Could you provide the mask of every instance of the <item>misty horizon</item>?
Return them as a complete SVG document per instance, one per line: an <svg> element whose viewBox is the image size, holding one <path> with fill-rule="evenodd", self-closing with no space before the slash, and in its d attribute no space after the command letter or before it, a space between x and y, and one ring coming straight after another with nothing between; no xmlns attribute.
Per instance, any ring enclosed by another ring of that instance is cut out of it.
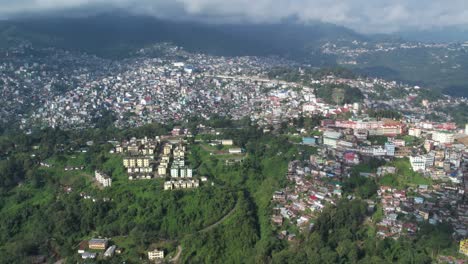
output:
<svg viewBox="0 0 468 264"><path fill-rule="evenodd" d="M220 24L230 23L241 24L272 24L290 21L305 25L318 22L329 23L349 28L360 33L371 34L382 33L386 34L404 31L422 31L439 30L447 28L463 30L468 29L468 5L466 1L455 0L443 2L433 0L425 2L422 9L420 1L396 1L380 0L371 2L362 0L342 1L338 0L328 1L319 0L307 1L299 0L287 1L283 0L279 1L265 0L252 2L244 0L225 1L211 0L186 0L174 1L160 0L156 1L138 0L98 0L94 1L82 0L59 1L53 0L24 0L11 2L3 0L0 4L0 18L7 19L22 17L57 15L66 16L85 16L111 12L115 10L124 10L130 14L151 16L161 19L177 21L193 21Z"/></svg>

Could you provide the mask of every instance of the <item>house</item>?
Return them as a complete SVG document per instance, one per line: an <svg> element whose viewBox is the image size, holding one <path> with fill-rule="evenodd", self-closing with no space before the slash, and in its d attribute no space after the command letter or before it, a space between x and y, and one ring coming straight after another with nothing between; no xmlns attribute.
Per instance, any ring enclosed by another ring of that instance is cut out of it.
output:
<svg viewBox="0 0 468 264"><path fill-rule="evenodd" d="M275 193L273 195L273 199L274 201L285 202L286 200L286 194L284 192L280 191L275 191Z"/></svg>
<svg viewBox="0 0 468 264"><path fill-rule="evenodd" d="M318 144L318 138L316 137L303 137L302 140L302 144L307 145L309 145L314 146Z"/></svg>
<svg viewBox="0 0 468 264"><path fill-rule="evenodd" d="M276 215L272 216L272 221L274 224L281 225L283 224L283 217L280 215Z"/></svg>
<svg viewBox="0 0 468 264"><path fill-rule="evenodd" d="M232 139L223 139L225 140L221 140L221 144L224 146L232 146L234 144Z"/></svg>
<svg viewBox="0 0 468 264"><path fill-rule="evenodd" d="M242 149L240 148L230 148L229 150L229 154L240 154L242 153Z"/></svg>
<svg viewBox="0 0 468 264"><path fill-rule="evenodd" d="M85 253L81 254L82 259L95 259L97 254L93 252L83 252Z"/></svg>
<svg viewBox="0 0 468 264"><path fill-rule="evenodd" d="M150 260L154 260L163 259L164 257L164 252L165 251L156 249L152 251L148 251L148 259Z"/></svg>
<svg viewBox="0 0 468 264"><path fill-rule="evenodd" d="M176 126L176 128L175 126L171 132L172 135L175 136L181 135L182 130L181 127Z"/></svg>
<svg viewBox="0 0 468 264"><path fill-rule="evenodd" d="M90 240L89 239L88 245L90 249L104 250L106 249L108 244L108 240L106 239L100 239L94 238Z"/></svg>

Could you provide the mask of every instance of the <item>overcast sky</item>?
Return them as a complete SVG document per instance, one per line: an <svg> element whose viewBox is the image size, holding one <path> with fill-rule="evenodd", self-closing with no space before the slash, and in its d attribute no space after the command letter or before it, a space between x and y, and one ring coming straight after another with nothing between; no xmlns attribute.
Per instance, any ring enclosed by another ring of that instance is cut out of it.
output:
<svg viewBox="0 0 468 264"><path fill-rule="evenodd" d="M118 8L137 13L147 14L162 18L183 19L196 19L217 22L245 22L266 23L282 21L286 19L293 18L304 23L319 21L343 25L364 33L389 33L402 30L415 29L430 29L434 27L459 26L468 28L468 0L0 0L0 17L6 18L25 13L40 14L46 12L71 12L75 10L94 12L99 12Z"/></svg>

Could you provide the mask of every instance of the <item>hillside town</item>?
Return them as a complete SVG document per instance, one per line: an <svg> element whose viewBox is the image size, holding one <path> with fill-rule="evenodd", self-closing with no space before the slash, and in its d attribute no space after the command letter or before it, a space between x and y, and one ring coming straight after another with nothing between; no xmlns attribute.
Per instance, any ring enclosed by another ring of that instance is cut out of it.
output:
<svg viewBox="0 0 468 264"><path fill-rule="evenodd" d="M450 227L449 242L456 244L458 253L468 257L468 126L465 122L463 109L468 103L466 98L446 95L434 96L427 88L377 78L345 76L338 71L316 72L306 65L276 57L230 57L193 53L171 44L163 43L140 49L127 59L111 60L77 52L20 45L4 53L0 66L1 97L0 122L18 125L23 134L33 137L10 142L5 139L5 168L19 188L26 182L32 182L5 204L11 206L22 199L42 197L28 193L45 185L47 177L57 177L47 183L60 191L43 196L45 201L55 201L73 206L56 205L53 210L66 210L68 217L79 218L77 206L87 214L87 220L77 221L74 247L69 246L81 261L108 261L118 255L134 253L122 251L140 245L134 257L145 263L178 263L183 244L187 260L195 254L187 237L220 242L224 236L218 227L229 229L240 220L255 215L245 230L272 229L273 241L283 248L305 242L305 235L315 232L319 218L330 208L337 208L340 202L363 202L362 228L376 237L376 243L416 238L425 227ZM347 55L341 64L352 64L362 54L421 48L461 49L459 45L403 44L399 46L378 45L366 48L340 47L329 43L321 47L326 54ZM438 254L440 262L457 263L448 257ZM37 201L22 206L34 208L47 202ZM61 142L48 138L56 132ZM59 224L65 227L73 225L71 220ZM156 123L165 134L157 134ZM125 215L125 220L118 221L120 214ZM77 232L86 226L86 234ZM16 163L18 156L26 161ZM9 156L19 150L21 155ZM16 220L7 223L15 227ZM147 130L136 130L146 125Z"/></svg>
<svg viewBox="0 0 468 264"><path fill-rule="evenodd" d="M25 130L38 125L66 128L90 127L97 120L108 118L118 126L137 126L157 121L184 120L195 114L208 120L213 115L229 116L236 120L246 117L261 125L270 125L301 116L318 115L329 117L361 112L367 109L387 109L404 110L412 120L425 120L426 115L434 113L447 120L452 117L434 109L466 103L466 99L446 96L435 101L423 100L421 104L417 99L425 89L415 86L410 86L380 79L360 78L349 79L326 75L315 79L305 74L300 65L278 58L242 57L220 57L186 52L181 48L165 44L159 44L150 48L142 49L132 58L119 61L111 61L83 54L51 49L41 50L45 55L35 60L28 56L35 48L25 45L8 52L0 67L0 80L4 85L1 102L4 107L0 116L3 122L17 120ZM316 96L319 87L340 87L344 85L359 89L365 99L354 102L345 100L330 101ZM301 73L301 81L289 82L267 77L271 70L280 67L297 67ZM150 55L156 50L161 55L157 58ZM19 89L27 86L29 90Z"/></svg>
<svg viewBox="0 0 468 264"><path fill-rule="evenodd" d="M453 239L460 242L460 252L466 247L464 242L468 234L468 209L465 196L468 189L468 158L467 145L468 125L464 131L451 122L442 123L422 121L383 119L379 120L358 118L349 120L331 119L324 119L318 129L320 136L303 136L300 144L315 147L318 151L307 159L290 162L286 178L291 185L274 193L271 201L275 206L272 213L272 224L278 226L279 236L291 240L296 234L288 233L288 226L292 224L303 230L312 230L318 213L327 205L334 204L342 197L349 199L356 199L355 195L349 194L349 190L344 190L343 186L351 179L358 176L372 179L380 183L375 193L371 193L366 201L375 221L378 237L396 239L402 236L414 236L418 231L421 224L428 223L432 225L449 224L454 230ZM371 168L371 163L378 163L379 167ZM307 134L307 131L297 131Z"/></svg>

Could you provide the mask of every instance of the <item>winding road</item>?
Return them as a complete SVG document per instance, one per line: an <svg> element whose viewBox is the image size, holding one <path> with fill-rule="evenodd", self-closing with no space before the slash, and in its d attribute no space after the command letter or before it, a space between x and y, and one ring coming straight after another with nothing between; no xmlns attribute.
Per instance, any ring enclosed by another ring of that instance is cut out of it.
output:
<svg viewBox="0 0 468 264"><path fill-rule="evenodd" d="M235 211L237 207L237 202L236 205L225 215L222 218L216 222L196 232L197 233L204 233L209 231L213 229L230 217ZM172 263L178 263L179 260L183 249L181 245L180 244L177 248L177 252L175 256L169 261Z"/></svg>

